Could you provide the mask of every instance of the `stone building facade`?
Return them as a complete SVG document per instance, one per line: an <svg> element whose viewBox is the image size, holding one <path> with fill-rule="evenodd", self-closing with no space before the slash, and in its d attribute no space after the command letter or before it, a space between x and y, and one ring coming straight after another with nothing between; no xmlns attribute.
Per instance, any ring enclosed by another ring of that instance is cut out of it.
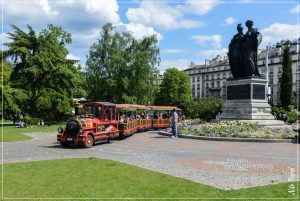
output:
<svg viewBox="0 0 300 201"><path fill-rule="evenodd" d="M218 55L217 57L211 60L206 60L203 65L195 65L191 64L189 68L183 71L189 75L192 88L192 94L195 99L200 99L204 97L209 96L226 97L226 89L225 84L227 79L232 77L227 57L222 57ZM282 61L283 45L286 41L283 41L273 46L263 50L259 50L258 55L258 59L257 63L260 74L264 77L266 76L266 56L268 53L269 81L269 100L275 104L278 104L280 101L280 87L282 72ZM299 62L300 58L300 54L299 49L300 39L297 41L292 41L290 49L292 60L293 84L293 92L296 98L297 96L297 91L300 95L300 64Z"/></svg>

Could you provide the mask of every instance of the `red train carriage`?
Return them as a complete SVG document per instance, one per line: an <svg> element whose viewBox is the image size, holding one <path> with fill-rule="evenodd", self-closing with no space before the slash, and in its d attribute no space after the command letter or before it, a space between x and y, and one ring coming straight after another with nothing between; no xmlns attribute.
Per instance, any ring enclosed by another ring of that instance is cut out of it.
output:
<svg viewBox="0 0 300 201"><path fill-rule="evenodd" d="M143 105L136 105L137 111L137 118L139 119L138 126L138 131L142 131L151 129L152 127L152 119L150 118L151 112L151 108L148 107Z"/></svg>
<svg viewBox="0 0 300 201"><path fill-rule="evenodd" d="M91 102L83 105L84 113L85 118L70 118L67 122L65 129L59 129L59 132L57 136L57 141L60 141L61 145L65 147L75 143L79 143L83 145L88 148L92 146L97 142L108 142L115 138L119 137L118 122L116 119L116 105L112 103L106 102Z"/></svg>
<svg viewBox="0 0 300 201"><path fill-rule="evenodd" d="M136 117L137 113L137 109L134 105L130 104L117 104L116 107L117 114L117 118L119 122L119 127L118 127L120 134L120 138L124 138L126 136L132 135L133 133L137 131L138 128L137 127L138 121Z"/></svg>
<svg viewBox="0 0 300 201"><path fill-rule="evenodd" d="M123 137L131 135L136 132L139 131L150 129L152 126L152 120L150 117L150 108L143 105L127 104L118 104L116 105L117 113L117 119L119 122L119 127L120 137L123 138Z"/></svg>
<svg viewBox="0 0 300 201"><path fill-rule="evenodd" d="M172 110L175 109L179 116L179 122L177 123L181 123L182 120L181 115L181 109L178 108L174 106L149 106L150 109L151 107L152 113L152 126L154 129L165 128L169 127L171 123Z"/></svg>

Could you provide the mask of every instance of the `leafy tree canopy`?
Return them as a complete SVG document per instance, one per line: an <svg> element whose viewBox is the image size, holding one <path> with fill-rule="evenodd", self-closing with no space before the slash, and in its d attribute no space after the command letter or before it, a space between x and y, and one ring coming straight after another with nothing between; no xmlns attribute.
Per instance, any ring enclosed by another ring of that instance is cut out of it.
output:
<svg viewBox="0 0 300 201"><path fill-rule="evenodd" d="M71 35L58 26L49 25L39 33L36 33L30 25L27 26L28 32L22 30L16 26L12 25L13 32L8 33L11 42L5 44L9 49L3 53L5 57L9 57L12 59L14 67L12 71L11 78L14 87L25 89L28 93L30 102L27 105L26 112L33 116L38 116L45 119L56 119L58 120L68 113L71 113L72 99L74 92L78 93L80 87L83 81L79 71L80 69L74 65L76 61L66 59L69 52L64 45L71 43Z"/></svg>
<svg viewBox="0 0 300 201"><path fill-rule="evenodd" d="M145 37L140 40L135 39L130 32L118 32L115 27L108 23L102 27L100 39L91 46L87 62L87 82L90 90L88 92L90 98L115 102L120 103L129 103L148 104L152 102L155 90L155 86L152 84L154 79L154 67L159 61L159 50L157 46L157 40L156 36Z"/></svg>
<svg viewBox="0 0 300 201"><path fill-rule="evenodd" d="M4 114L4 118L13 113L21 112L22 108L22 107L28 98L26 91L22 89L13 87L10 78L13 68L12 64L7 61L3 61L5 62L1 63L1 67L2 67L0 72L3 76L2 75L0 79L1 83L0 87L1 91L1 94L3 94L3 100L0 102L4 104L3 105ZM2 111L2 104L0 105L1 113Z"/></svg>
<svg viewBox="0 0 300 201"><path fill-rule="evenodd" d="M193 100L191 87L189 77L187 74L175 68L170 68L169 70L168 68L164 74L164 77L160 86L160 90L157 97L156 102L156 104L161 105L172 105L177 106L181 108L185 108L186 104L187 104Z"/></svg>

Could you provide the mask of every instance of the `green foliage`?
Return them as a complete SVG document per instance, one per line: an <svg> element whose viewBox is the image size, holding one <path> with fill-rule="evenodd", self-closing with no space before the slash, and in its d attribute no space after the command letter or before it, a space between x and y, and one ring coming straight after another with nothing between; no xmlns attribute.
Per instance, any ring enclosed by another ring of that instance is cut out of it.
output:
<svg viewBox="0 0 300 201"><path fill-rule="evenodd" d="M156 99L155 104L160 105L172 105L177 106L183 109L185 109L189 102L193 100L190 82L189 80L189 76L185 73L175 68L170 68L169 70L168 68L164 74L164 77L160 86L160 89Z"/></svg>
<svg viewBox="0 0 300 201"><path fill-rule="evenodd" d="M278 117L280 113L280 115L286 115L287 119L287 123L295 123L297 120L298 116L300 116L300 114L296 109L292 109L294 108L289 106L289 108L287 109L283 108L285 107L279 106L273 106L271 109L271 113L276 117Z"/></svg>
<svg viewBox="0 0 300 201"><path fill-rule="evenodd" d="M191 102L188 104L187 111L187 115L192 118L199 118L208 121L215 119L216 115L220 112L221 112L222 105L224 104L224 99L212 96L211 96L200 99L199 101Z"/></svg>
<svg viewBox="0 0 300 201"><path fill-rule="evenodd" d="M38 34L34 31L30 25L27 26L28 31L27 33L16 26L12 25L13 32L8 33L11 42L5 44L9 49L3 53L5 57L9 57L13 59L13 63L14 67L11 76L11 81L13 87L25 90L29 96L29 100L22 109L32 116L37 116L46 120L55 119L59 121L71 113L72 105L72 99L73 95L82 93L82 86L84 85L84 81L78 67L75 64L76 61L66 59L69 52L64 45L71 43L71 34L67 33L60 27L49 25Z"/></svg>
<svg viewBox="0 0 300 201"><path fill-rule="evenodd" d="M22 108L24 104L28 98L26 91L20 88L13 87L12 83L10 79L10 78L13 68L12 64L6 61L4 61L1 65L2 67L0 73L4 75L2 76L1 76L0 80L3 85L1 84L0 88L1 90L1 94L3 94L3 100L2 100L4 112L4 116L5 118L8 114L13 113L21 112ZM0 106L1 112L2 110L2 103Z"/></svg>
<svg viewBox="0 0 300 201"><path fill-rule="evenodd" d="M37 123L41 120L38 118L27 116L25 117L24 117L20 120L22 121L28 125L37 125Z"/></svg>
<svg viewBox="0 0 300 201"><path fill-rule="evenodd" d="M288 109L288 106L293 104L292 93L293 82L292 79L292 64L290 52L290 44L288 41L284 48L283 55L283 60L282 67L283 71L282 75L282 79L280 87L280 97L281 105L286 109Z"/></svg>
<svg viewBox="0 0 300 201"><path fill-rule="evenodd" d="M89 56L87 60L87 82L89 87L88 96L94 99L103 100L121 103L129 103L148 104L153 102L153 97L156 89L154 85L152 84L154 79L154 67L159 61L159 50L157 47L157 40L155 36L147 37L140 40L135 39L130 32L117 32L115 27L108 23L103 26L100 39L90 47Z"/></svg>

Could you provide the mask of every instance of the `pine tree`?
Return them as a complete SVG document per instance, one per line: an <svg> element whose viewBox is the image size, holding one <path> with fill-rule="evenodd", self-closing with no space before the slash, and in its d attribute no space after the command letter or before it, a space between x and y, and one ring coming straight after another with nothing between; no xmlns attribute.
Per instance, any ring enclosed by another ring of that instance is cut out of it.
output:
<svg viewBox="0 0 300 201"><path fill-rule="evenodd" d="M71 115L73 93L78 94L81 90L79 89L82 84L82 78L78 68L73 64L77 61L69 60L66 58L69 52L66 47L66 45L71 43L71 34L65 31L61 28L50 24L38 34L30 25L27 26L28 32L25 31L16 26L12 25L13 32L7 33L11 41L5 44L8 48L3 54L5 58L11 58L13 61L13 67L10 79L11 85L14 89L22 89L26 91L29 97L29 101L24 109L30 116L42 118L45 120L61 120L66 115ZM10 100L9 95L6 100Z"/></svg>
<svg viewBox="0 0 300 201"><path fill-rule="evenodd" d="M288 106L292 104L292 89L293 85L292 78L292 64L290 52L290 42L288 41L284 46L283 57L283 61L282 66L283 70L282 79L280 87L280 97L281 105L286 109L288 109Z"/></svg>

